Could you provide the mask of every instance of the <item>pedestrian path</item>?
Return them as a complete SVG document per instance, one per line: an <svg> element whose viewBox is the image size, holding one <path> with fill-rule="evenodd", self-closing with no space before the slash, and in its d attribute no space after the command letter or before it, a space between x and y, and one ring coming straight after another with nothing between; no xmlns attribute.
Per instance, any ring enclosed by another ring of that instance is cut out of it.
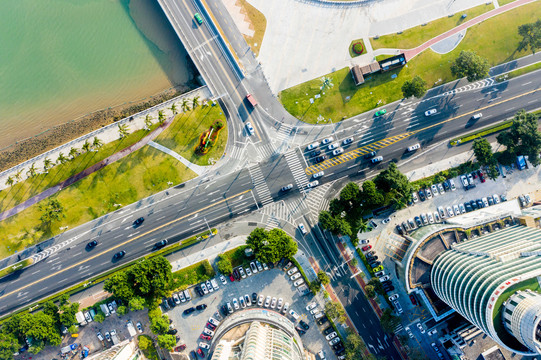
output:
<svg viewBox="0 0 541 360"><path fill-rule="evenodd" d="M258 164L249 168L248 169L254 188L256 194L261 202L262 206L264 206L273 202L270 192L260 168Z"/></svg>
<svg viewBox="0 0 541 360"><path fill-rule="evenodd" d="M303 193L307 184L308 184L308 179L305 173L304 167L302 165L300 160L296 149L292 151L285 154L286 161L293 175L296 184L300 192Z"/></svg>
<svg viewBox="0 0 541 360"><path fill-rule="evenodd" d="M195 172L196 174L201 175L207 172L208 168L208 167L198 165L191 162L186 159L174 151L166 147L152 141L149 141L149 145L173 157L184 164L187 167L191 170Z"/></svg>

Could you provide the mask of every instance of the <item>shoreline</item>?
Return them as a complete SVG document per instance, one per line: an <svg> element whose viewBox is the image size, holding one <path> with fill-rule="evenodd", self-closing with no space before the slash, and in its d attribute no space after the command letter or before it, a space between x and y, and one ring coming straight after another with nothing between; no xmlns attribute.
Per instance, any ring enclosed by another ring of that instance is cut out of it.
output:
<svg viewBox="0 0 541 360"><path fill-rule="evenodd" d="M7 170L32 158L79 137L105 126L113 123L123 118L163 102L187 92L194 88L194 80L186 84L178 85L162 91L157 94L143 100L134 101L127 105L120 105L113 107L99 110L89 114L56 126L44 132L16 142L0 150L0 172Z"/></svg>

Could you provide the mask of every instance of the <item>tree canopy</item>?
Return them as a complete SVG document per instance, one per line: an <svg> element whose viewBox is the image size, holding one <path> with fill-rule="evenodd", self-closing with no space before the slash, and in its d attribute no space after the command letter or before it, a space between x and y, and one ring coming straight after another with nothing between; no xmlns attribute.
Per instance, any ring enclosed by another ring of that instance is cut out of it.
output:
<svg viewBox="0 0 541 360"><path fill-rule="evenodd" d="M231 274L233 270L232 265L230 260L222 254L222 255L219 256L219 260L217 264L219 272L225 275L227 275Z"/></svg>
<svg viewBox="0 0 541 360"><path fill-rule="evenodd" d="M334 319L338 318L341 322L345 321L345 310L341 304L337 302L327 302L325 305L325 313L329 318Z"/></svg>
<svg viewBox="0 0 541 360"><path fill-rule="evenodd" d="M408 98L412 96L417 98L421 98L426 94L427 90L427 83L420 76L416 75L413 79L405 81L402 87L403 97Z"/></svg>
<svg viewBox="0 0 541 360"><path fill-rule="evenodd" d="M459 55L455 61L451 66L451 70L452 74L458 78L467 77L468 81L473 82L487 77L490 69L490 66L488 60L478 55L474 51L470 51L462 50Z"/></svg>
<svg viewBox="0 0 541 360"><path fill-rule="evenodd" d="M364 354L366 347L363 342L359 335L354 333L350 333L346 339L345 348L346 350L345 355L347 360L352 360L363 359L365 358Z"/></svg>
<svg viewBox="0 0 541 360"><path fill-rule="evenodd" d="M271 262L276 262L283 258L290 258L295 255L298 249L297 243L281 229L277 228L267 231L261 228L255 228L248 237L246 242L252 249L258 261L266 263Z"/></svg>
<svg viewBox="0 0 541 360"><path fill-rule="evenodd" d="M512 124L508 131L502 132L497 136L497 141L502 145L506 146L506 152L513 156L522 155L528 156L530 162L534 167L540 164L539 154L541 151L541 134L537 128L537 115L520 110L515 116Z"/></svg>
<svg viewBox="0 0 541 360"><path fill-rule="evenodd" d="M173 335L167 334L163 334L165 335L158 335L157 340L158 345L162 348L171 351L177 342L175 336Z"/></svg>
<svg viewBox="0 0 541 360"><path fill-rule="evenodd" d="M520 51L530 49L534 54L537 49L541 48L541 18L536 21L537 22L524 24L518 27L518 33L522 38L520 42L517 50Z"/></svg>
<svg viewBox="0 0 541 360"><path fill-rule="evenodd" d="M400 319L392 314L392 310L388 308L387 308L385 309L384 309L383 313L380 319L381 327L382 325L383 330L389 333L393 333L396 326L400 323Z"/></svg>
<svg viewBox="0 0 541 360"><path fill-rule="evenodd" d="M319 271L317 274L318 280L322 283L320 284L326 285L330 283L330 279L328 275L323 271Z"/></svg>
<svg viewBox="0 0 541 360"><path fill-rule="evenodd" d="M411 197L413 188L405 175L400 172L397 166L394 162L391 162L388 168L377 175L374 181L378 190L387 194L387 196L393 201L407 202Z"/></svg>
<svg viewBox="0 0 541 360"><path fill-rule="evenodd" d="M489 142L484 138L475 139L472 146L474 153L477 160L482 166L486 166L490 164L494 161L492 148Z"/></svg>
<svg viewBox="0 0 541 360"><path fill-rule="evenodd" d="M60 221L63 218L65 218L64 209L58 199L49 199L46 204L41 204L39 207L42 213L40 220L45 226L50 226L52 223Z"/></svg>

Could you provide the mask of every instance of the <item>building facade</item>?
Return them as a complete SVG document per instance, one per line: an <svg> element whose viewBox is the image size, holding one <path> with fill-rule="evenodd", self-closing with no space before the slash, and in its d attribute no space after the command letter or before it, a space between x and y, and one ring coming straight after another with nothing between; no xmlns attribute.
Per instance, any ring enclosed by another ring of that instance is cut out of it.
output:
<svg viewBox="0 0 541 360"><path fill-rule="evenodd" d="M541 300L539 278L541 274L541 230L523 226L513 226L475 239L452 245L450 250L444 251L435 260L430 274L431 286L438 297L505 348L523 355L541 354L541 345L538 331L541 312Z"/></svg>

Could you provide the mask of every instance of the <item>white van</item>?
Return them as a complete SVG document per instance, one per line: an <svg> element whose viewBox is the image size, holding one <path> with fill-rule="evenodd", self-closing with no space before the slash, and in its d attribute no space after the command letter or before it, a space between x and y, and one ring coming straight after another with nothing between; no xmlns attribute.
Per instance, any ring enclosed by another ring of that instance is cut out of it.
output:
<svg viewBox="0 0 541 360"><path fill-rule="evenodd" d="M214 290L218 290L219 288L219 287L215 279L211 279L210 281L212 286Z"/></svg>

